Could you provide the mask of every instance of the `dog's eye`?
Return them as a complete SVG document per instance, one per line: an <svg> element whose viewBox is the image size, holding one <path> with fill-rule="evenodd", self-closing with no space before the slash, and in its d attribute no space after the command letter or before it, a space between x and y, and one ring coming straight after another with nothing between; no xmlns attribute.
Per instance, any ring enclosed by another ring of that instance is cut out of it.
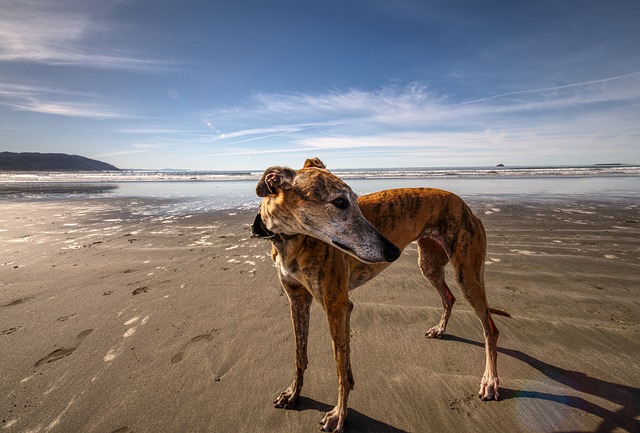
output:
<svg viewBox="0 0 640 433"><path fill-rule="evenodd" d="M343 197L338 197L331 202L335 207L342 210L346 209L349 205L349 201L345 198Z"/></svg>

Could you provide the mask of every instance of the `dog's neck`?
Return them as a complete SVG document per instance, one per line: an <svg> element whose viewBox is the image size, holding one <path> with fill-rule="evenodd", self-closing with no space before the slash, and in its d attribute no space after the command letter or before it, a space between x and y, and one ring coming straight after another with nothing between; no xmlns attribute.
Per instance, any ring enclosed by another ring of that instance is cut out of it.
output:
<svg viewBox="0 0 640 433"><path fill-rule="evenodd" d="M262 219L260 212L258 212L251 227L252 234L251 235L252 238L257 238L270 240L274 242L282 242L286 240L290 240L297 235L291 235L276 233L273 232L267 228Z"/></svg>

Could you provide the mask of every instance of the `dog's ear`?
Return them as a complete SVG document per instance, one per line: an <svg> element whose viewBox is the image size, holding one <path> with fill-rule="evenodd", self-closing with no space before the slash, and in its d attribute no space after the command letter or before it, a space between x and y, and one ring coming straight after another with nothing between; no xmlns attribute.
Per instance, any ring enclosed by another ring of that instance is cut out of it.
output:
<svg viewBox="0 0 640 433"><path fill-rule="evenodd" d="M284 167L269 167L263 174L256 187L256 194L261 197L265 197L269 195L275 194L279 191L289 189L291 186L296 173L294 170Z"/></svg>
<svg viewBox="0 0 640 433"><path fill-rule="evenodd" d="M314 167L317 168L326 169L325 165L319 158L315 157L316 158L310 158L305 161L303 168L310 168Z"/></svg>

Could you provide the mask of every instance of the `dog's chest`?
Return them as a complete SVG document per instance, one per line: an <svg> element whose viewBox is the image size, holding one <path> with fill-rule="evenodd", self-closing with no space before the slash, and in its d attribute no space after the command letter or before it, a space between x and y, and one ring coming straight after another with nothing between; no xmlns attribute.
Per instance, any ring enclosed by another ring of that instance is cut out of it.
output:
<svg viewBox="0 0 640 433"><path fill-rule="evenodd" d="M300 270L298 264L296 260L289 260L281 253L279 253L275 260L276 267L281 276L286 279L289 278L295 278Z"/></svg>

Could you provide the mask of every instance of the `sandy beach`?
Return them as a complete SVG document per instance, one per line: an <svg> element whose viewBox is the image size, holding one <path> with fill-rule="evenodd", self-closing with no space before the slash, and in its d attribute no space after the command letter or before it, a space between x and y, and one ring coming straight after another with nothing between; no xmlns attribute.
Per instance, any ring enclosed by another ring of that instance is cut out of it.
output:
<svg viewBox="0 0 640 433"><path fill-rule="evenodd" d="M294 349L287 299L281 291L269 255L269 241L249 239L253 211L232 211L185 214L153 214L153 204L139 199L13 200L2 202L0 220L0 432L78 432L93 433L198 432L317 432L317 423L336 402L336 375L325 317L318 305L313 305L309 354L310 364L299 404L292 411L274 409L271 402L293 379ZM352 365L356 384L349 401L348 432L639 432L640 420L640 206L623 202L578 202L477 201L469 203L488 229L487 291L490 305L509 311L513 318L495 317L500 333L498 367L501 383L501 401L481 402L476 395L485 363L481 326L450 277L451 289L458 299L445 338L429 341L423 333L438 321L441 307L438 295L419 274L415 244L383 274L352 293Z"/></svg>

